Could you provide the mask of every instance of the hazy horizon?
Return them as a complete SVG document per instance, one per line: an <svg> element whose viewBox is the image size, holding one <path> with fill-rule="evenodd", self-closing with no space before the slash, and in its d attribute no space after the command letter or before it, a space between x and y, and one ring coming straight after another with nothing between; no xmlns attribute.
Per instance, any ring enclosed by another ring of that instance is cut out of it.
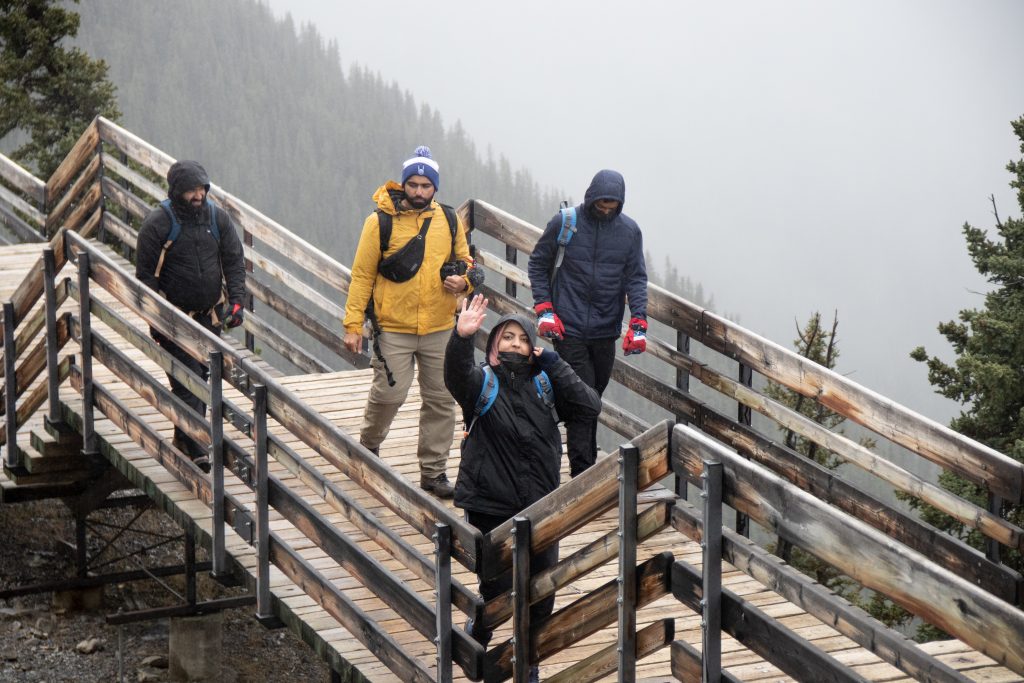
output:
<svg viewBox="0 0 1024 683"><path fill-rule="evenodd" d="M312 23L324 38L337 41L343 65L362 64L439 111L448 127L459 120L482 154L490 149L531 172L538 181L578 201L596 170L615 167L627 178L626 212L640 223L657 270L666 258L715 298L717 312L734 315L750 330L788 347L797 329L816 309L829 319L837 309L842 354L837 371L944 424L959 408L933 393L924 366L909 359L909 350L920 344L948 359L953 352L934 328L964 308L981 306L986 285L967 257L961 230L964 221L991 231L995 226L989 196L994 194L1001 217L1020 213L1004 166L1022 155L1009 123L1024 114L1019 68L1024 62L1024 3L931 1L670 3L528 2L495 6L458 0L436 5L392 3L385 14L380 6L313 0L264 0L279 17L289 12L298 25Z"/></svg>

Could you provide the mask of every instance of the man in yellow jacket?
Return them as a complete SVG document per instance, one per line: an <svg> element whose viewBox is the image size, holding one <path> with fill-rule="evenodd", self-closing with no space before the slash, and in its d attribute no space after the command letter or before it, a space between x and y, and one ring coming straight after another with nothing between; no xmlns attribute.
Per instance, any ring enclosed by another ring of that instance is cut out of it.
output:
<svg viewBox="0 0 1024 683"><path fill-rule="evenodd" d="M402 185L390 180L372 195L379 208L365 220L353 263L344 321L344 344L353 354L361 351L366 308L371 301L379 327L380 358L373 357L374 376L360 432L360 443L375 454L386 437L396 413L406 398L417 365L422 404L420 412L418 454L421 488L443 498L450 498L454 492L445 470L455 426L454 401L445 386L443 372L445 349L453 327L457 298L470 291L470 283L456 262L471 263L464 227L456 217L454 227L434 197L439 187L439 168L428 147L420 146L403 166ZM392 225L386 247L382 242L381 223ZM394 383L389 383L384 363L393 375Z"/></svg>

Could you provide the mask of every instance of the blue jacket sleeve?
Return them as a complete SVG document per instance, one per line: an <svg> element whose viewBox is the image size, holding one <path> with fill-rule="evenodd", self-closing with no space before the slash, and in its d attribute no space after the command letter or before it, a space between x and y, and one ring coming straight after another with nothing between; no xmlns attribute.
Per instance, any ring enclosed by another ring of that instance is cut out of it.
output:
<svg viewBox="0 0 1024 683"><path fill-rule="evenodd" d="M528 273L533 299L535 305L545 302L552 302L550 276L556 253L558 232L561 226L561 214L556 214L548 223L542 235L535 246L528 263Z"/></svg>
<svg viewBox="0 0 1024 683"><path fill-rule="evenodd" d="M631 255L628 264L628 269L626 285L627 298L632 317L647 319L648 282L642 238L642 234L637 227Z"/></svg>

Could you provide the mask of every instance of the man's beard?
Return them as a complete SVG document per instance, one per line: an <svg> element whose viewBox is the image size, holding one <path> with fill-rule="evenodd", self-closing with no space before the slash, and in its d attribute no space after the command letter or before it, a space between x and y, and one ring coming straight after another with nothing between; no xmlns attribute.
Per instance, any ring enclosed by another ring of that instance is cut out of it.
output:
<svg viewBox="0 0 1024 683"><path fill-rule="evenodd" d="M427 207L430 203L430 199L419 197L408 197L407 195L407 200L410 205L411 206L416 209L423 209Z"/></svg>

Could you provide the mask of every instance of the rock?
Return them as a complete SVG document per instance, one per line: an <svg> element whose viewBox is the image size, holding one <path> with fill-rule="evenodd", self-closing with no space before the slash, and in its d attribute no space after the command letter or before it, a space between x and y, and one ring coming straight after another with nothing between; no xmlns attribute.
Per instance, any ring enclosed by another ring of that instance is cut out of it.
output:
<svg viewBox="0 0 1024 683"><path fill-rule="evenodd" d="M161 680L162 676L156 672L143 669L137 669L136 679L137 683L156 683Z"/></svg>
<svg viewBox="0 0 1024 683"><path fill-rule="evenodd" d="M101 640L97 638L90 638L79 642L76 646L76 650L82 654L90 654L103 649L103 644Z"/></svg>
<svg viewBox="0 0 1024 683"><path fill-rule="evenodd" d="M166 655L152 655L143 659L141 663L142 667L147 667L159 669L167 669L169 665L168 658Z"/></svg>
<svg viewBox="0 0 1024 683"><path fill-rule="evenodd" d="M18 655L16 651L12 650L4 650L0 652L0 659L13 662L18 660Z"/></svg>
<svg viewBox="0 0 1024 683"><path fill-rule="evenodd" d="M47 633L53 632L54 626L54 620L50 617L45 615L38 618L35 623L35 628L40 631Z"/></svg>

